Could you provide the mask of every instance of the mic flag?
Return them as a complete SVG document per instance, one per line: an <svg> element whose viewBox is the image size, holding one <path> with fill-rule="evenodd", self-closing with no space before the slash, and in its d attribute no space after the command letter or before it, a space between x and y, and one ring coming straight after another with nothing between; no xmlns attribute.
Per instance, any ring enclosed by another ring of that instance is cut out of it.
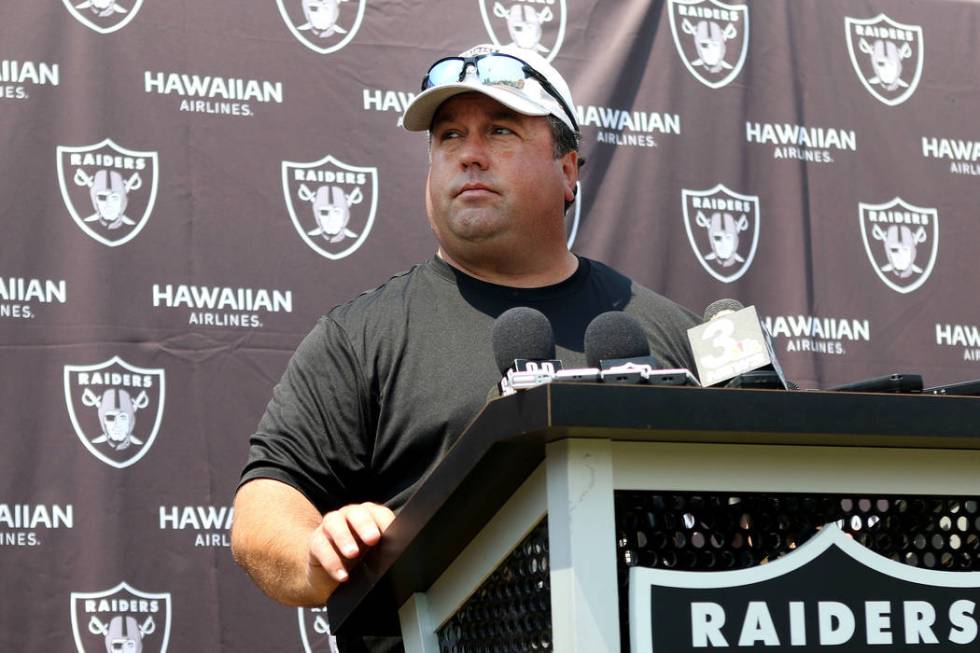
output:
<svg viewBox="0 0 980 653"><path fill-rule="evenodd" d="M708 322L688 330L688 335L702 385L707 386L716 385L755 370L772 369L776 377L771 386L787 388L785 378L776 358L769 333L759 319L754 305L746 308L734 300L720 300L710 305L704 314Z"/></svg>

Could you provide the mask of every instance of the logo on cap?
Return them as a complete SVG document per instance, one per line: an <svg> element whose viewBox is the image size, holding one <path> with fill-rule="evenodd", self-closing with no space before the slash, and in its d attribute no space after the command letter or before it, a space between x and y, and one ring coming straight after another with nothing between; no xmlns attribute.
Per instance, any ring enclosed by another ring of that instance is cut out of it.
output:
<svg viewBox="0 0 980 653"><path fill-rule="evenodd" d="M532 2L489 0L479 0L481 14L488 34L496 46L514 45L520 49L532 51L550 61L556 56L563 42L566 25L566 0L549 0L543 7L541 2Z"/></svg>
<svg viewBox="0 0 980 653"><path fill-rule="evenodd" d="M282 178L285 203L291 219L300 236L314 251L331 260L338 260L350 255L360 247L368 237L376 215L378 192L378 172L376 167L359 167L344 163L330 155L317 161L306 163L290 161L282 161Z"/></svg>
<svg viewBox="0 0 980 653"><path fill-rule="evenodd" d="M747 5L732 5L714 0L668 0L668 12L672 35L678 52L686 67L695 78L710 88L717 89L726 85L736 78L744 65L749 41L749 14Z"/></svg>
<svg viewBox="0 0 980 653"><path fill-rule="evenodd" d="M361 24L367 0L276 0L282 18L295 38L308 48L321 54L328 54L343 48L354 38Z"/></svg>
<svg viewBox="0 0 980 653"><path fill-rule="evenodd" d="M930 276L938 256L938 209L917 207L897 197L889 202L881 204L859 203L859 217L862 238L866 252L877 275L888 287L900 293L909 293L920 287Z"/></svg>
<svg viewBox="0 0 980 653"><path fill-rule="evenodd" d="M163 369L147 369L134 366L116 356L102 363L88 366L64 365L64 384L66 403L72 426L85 448L102 462L119 469L132 465L144 456L155 441L162 419L165 396L165 375Z"/></svg>
<svg viewBox="0 0 980 653"><path fill-rule="evenodd" d="M758 243L760 223L759 198L734 192L721 183L710 189L701 191L682 189L682 197L685 228L692 248L702 267L714 278L725 283L731 283L740 278L750 267L755 255Z"/></svg>
<svg viewBox="0 0 980 653"><path fill-rule="evenodd" d="M149 593L136 589L124 581L112 588L101 592L72 592L70 597L72 630L78 653L101 653L105 651L133 653L165 653L168 647L171 624L172 604L170 593Z"/></svg>
<svg viewBox="0 0 980 653"><path fill-rule="evenodd" d="M61 0L71 15L82 24L100 34L107 34L122 29L133 19L142 6L144 0L85 0L80 2L76 0Z"/></svg>
<svg viewBox="0 0 980 653"><path fill-rule="evenodd" d="M142 152L121 147L108 138L94 145L75 147L57 146L58 181L63 200L72 218L82 231L100 243L112 247L128 243L142 230L149 218L155 202L158 185L158 153L150 151Z"/></svg>
<svg viewBox="0 0 980 653"><path fill-rule="evenodd" d="M914 93L921 77L924 57L923 42L923 32L920 26L903 24L893 20L883 13L871 19L863 20L845 17L845 25L848 51L853 66L864 87L875 97L886 105L895 106L904 102Z"/></svg>

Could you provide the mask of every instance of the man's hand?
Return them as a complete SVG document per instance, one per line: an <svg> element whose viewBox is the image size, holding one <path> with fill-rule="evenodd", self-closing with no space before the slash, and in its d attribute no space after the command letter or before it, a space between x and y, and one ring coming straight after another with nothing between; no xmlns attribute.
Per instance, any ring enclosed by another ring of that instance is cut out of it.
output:
<svg viewBox="0 0 980 653"><path fill-rule="evenodd" d="M239 488L235 500L232 533L232 552L236 560L270 597L287 605L304 606L322 606L341 581L347 580L346 563L379 541L382 533L393 521L395 515L386 507L371 503L347 505L323 516L299 490L277 480L260 478L248 482Z"/></svg>
<svg viewBox="0 0 980 653"><path fill-rule="evenodd" d="M310 572L313 577L325 570L337 583L348 579L347 565L369 547L376 545L380 541L381 535L396 517L391 510L382 505L370 503L348 505L324 515L322 521L311 534L309 540Z"/></svg>

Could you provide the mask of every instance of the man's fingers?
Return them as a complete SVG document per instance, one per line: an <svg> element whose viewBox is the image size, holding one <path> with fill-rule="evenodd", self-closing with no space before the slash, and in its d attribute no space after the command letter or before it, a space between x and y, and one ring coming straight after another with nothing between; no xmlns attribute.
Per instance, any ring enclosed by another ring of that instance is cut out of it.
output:
<svg viewBox="0 0 980 653"><path fill-rule="evenodd" d="M310 547L311 562L316 561L335 581L342 582L348 579L348 575L341 559L333 545L328 539L322 528L317 528L311 536L310 543Z"/></svg>
<svg viewBox="0 0 980 653"><path fill-rule="evenodd" d="M374 504L366 504L368 503L348 506L341 510L346 514L346 520L363 543L373 546L380 540L382 529L379 523L376 522L375 515L373 508Z"/></svg>
<svg viewBox="0 0 980 653"><path fill-rule="evenodd" d="M394 512L384 505L369 503L370 504L363 504L368 507L376 524L377 524L381 532L384 532L395 518Z"/></svg>
<svg viewBox="0 0 980 653"><path fill-rule="evenodd" d="M310 556L333 578L340 583L348 579L344 559L353 559L359 556L363 545L373 546L380 540L382 532L390 525L394 518L394 513L385 506L371 503L346 505L341 509L329 512L324 516L320 525L310 537Z"/></svg>
<svg viewBox="0 0 980 653"><path fill-rule="evenodd" d="M358 544L354 537L348 524L349 518L343 510L328 512L324 517L321 529L340 554L347 558L356 558L360 551Z"/></svg>

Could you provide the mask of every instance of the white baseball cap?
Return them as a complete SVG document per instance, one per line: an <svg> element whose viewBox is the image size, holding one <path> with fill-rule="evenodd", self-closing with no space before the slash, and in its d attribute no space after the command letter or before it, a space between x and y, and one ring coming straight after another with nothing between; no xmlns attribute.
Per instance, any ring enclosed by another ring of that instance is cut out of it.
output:
<svg viewBox="0 0 980 653"><path fill-rule="evenodd" d="M513 45L501 46L482 44L469 49L459 55L460 58L482 57L491 54L505 54L520 60L544 78L568 109L564 109L560 101L537 79L531 75L519 80L484 83L473 66L467 66L462 81L439 84L428 88L415 97L404 112L402 126L409 131L428 131L439 106L448 99L461 93L474 92L481 93L524 115L539 116L554 115L574 132L578 132L576 121L568 112L574 111L574 105L568 85L555 68L537 53Z"/></svg>

